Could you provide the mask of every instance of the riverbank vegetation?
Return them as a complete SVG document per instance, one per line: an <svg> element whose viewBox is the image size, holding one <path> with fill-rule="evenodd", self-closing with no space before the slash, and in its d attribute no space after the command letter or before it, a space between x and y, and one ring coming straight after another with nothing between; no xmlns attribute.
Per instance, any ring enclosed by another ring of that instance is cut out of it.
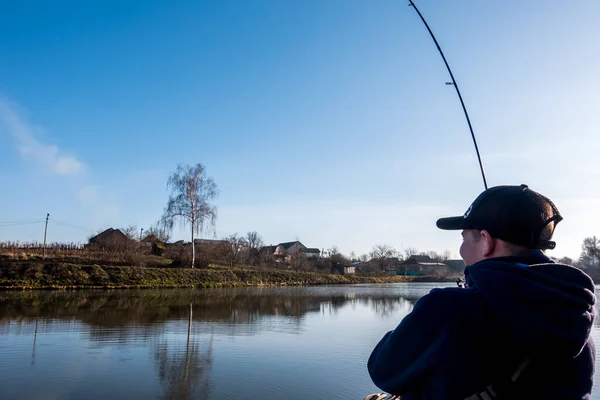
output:
<svg viewBox="0 0 600 400"><path fill-rule="evenodd" d="M342 284L400 282L443 280L453 280L430 276L371 276L328 274L324 273L260 268L238 267L231 268L226 266L212 265L202 268L139 267L121 265L103 265L90 263L82 259L43 259L34 255L24 259L3 257L0 261L0 287L6 289L51 289L112 288L141 288L220 287L287 285L319 285Z"/></svg>
<svg viewBox="0 0 600 400"><path fill-rule="evenodd" d="M248 246L235 235L225 240L215 241L200 241L195 244L197 255L194 268L190 268L191 258L190 243L166 244L129 240L123 243L85 246L64 244L54 244L44 247L33 244L11 243L0 243L0 288L164 288L187 287L225 287L271 285L305 285L437 281L454 281L462 276L462 266L454 269L439 266L420 274L403 274L403 260L411 258L398 253L382 252L382 246L375 246L372 256L364 261L348 258L331 248L323 257L309 258L300 252L283 258L278 258L270 252L260 251L261 247L255 244ZM600 282L600 240L594 237L584 240L582 254L578 260L564 258L557 261L577 266L585 270L596 282ZM253 242L260 242L260 236L252 231L249 235Z"/></svg>
<svg viewBox="0 0 600 400"><path fill-rule="evenodd" d="M382 252L380 246L375 247L371 258L361 261L348 258L331 249L323 257L309 258L300 252L283 258L278 258L269 252L260 252L261 247L254 244L250 246L236 236L227 240L213 241L200 241L195 245L197 254L194 268L190 268L191 259L190 243L164 244L130 240L113 246L54 244L43 247L35 244L0 243L0 288L8 289L19 288L151 288L264 286L275 285L310 285L434 281L454 281L463 275L461 267L453 269L438 266L421 274L403 274L402 261L411 257ZM600 240L594 237L585 239L582 254L578 260L564 258L557 261L577 266L589 273L596 282L600 281ZM256 242L260 238L254 231L248 234Z"/></svg>

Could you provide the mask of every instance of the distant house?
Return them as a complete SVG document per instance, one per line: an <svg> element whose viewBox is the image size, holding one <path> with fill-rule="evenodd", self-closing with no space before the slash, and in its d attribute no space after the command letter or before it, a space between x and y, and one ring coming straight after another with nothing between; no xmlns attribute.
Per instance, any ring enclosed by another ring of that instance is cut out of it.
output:
<svg viewBox="0 0 600 400"><path fill-rule="evenodd" d="M321 256L321 251L317 248L309 248L304 245L299 241L294 241L292 242L285 242L275 245L265 246L261 248L261 252L270 255L274 257L275 261L280 261L284 260L289 261L293 255L298 254L304 254L308 258L317 258Z"/></svg>
<svg viewBox="0 0 600 400"><path fill-rule="evenodd" d="M304 248L306 249L301 249L298 251L305 254L307 258L319 258L321 254L321 253L320 249L316 248Z"/></svg>
<svg viewBox="0 0 600 400"><path fill-rule="evenodd" d="M280 247L285 253L290 255L307 248L307 247L302 244L302 243L298 241L293 241L295 242L287 242L281 243L276 247Z"/></svg>
<svg viewBox="0 0 600 400"><path fill-rule="evenodd" d="M332 263L331 269L331 273L333 274L350 275L354 275L356 272L356 265L346 265L338 263Z"/></svg>
<svg viewBox="0 0 600 400"><path fill-rule="evenodd" d="M89 245L96 247L105 249L118 250L124 250L132 241L124 234L118 229L110 228L94 236L89 239Z"/></svg>
<svg viewBox="0 0 600 400"><path fill-rule="evenodd" d="M448 267L446 264L437 261L426 255L414 255L396 265L395 271L396 275L418 276L419 275L431 275L448 274Z"/></svg>
<svg viewBox="0 0 600 400"><path fill-rule="evenodd" d="M141 241L140 245L144 248L149 249L153 255L162 256L166 248L166 246L164 242L154 234L151 233L144 237Z"/></svg>
<svg viewBox="0 0 600 400"><path fill-rule="evenodd" d="M275 254L276 251L278 246L276 245L270 245L268 246L264 246L260 248L260 252L264 254L268 254L271 255Z"/></svg>

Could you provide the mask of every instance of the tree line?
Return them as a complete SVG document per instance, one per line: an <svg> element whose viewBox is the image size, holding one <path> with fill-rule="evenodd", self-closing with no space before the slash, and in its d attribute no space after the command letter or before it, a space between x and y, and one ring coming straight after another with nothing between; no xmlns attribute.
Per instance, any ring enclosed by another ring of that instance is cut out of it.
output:
<svg viewBox="0 0 600 400"><path fill-rule="evenodd" d="M567 257L560 258L556 260L557 262L575 266L580 268L590 275L591 278L596 282L600 282L600 239L595 236L585 238L582 244L582 248L581 253L578 259L574 259Z"/></svg>
<svg viewBox="0 0 600 400"><path fill-rule="evenodd" d="M166 244L170 241L173 229L176 224L190 230L191 244L200 235L215 230L217 215L217 208L215 202L220 192L214 179L208 176L204 165L199 163L195 165L178 165L174 172L169 175L167 182L169 197L161 218L146 230L140 229L134 225L123 228L122 232L129 238L134 240L152 237ZM319 258L328 260L329 264L349 264L353 262L370 263L373 271L385 269L393 264L406 259L413 255L426 255L437 261L443 262L450 259L451 253L447 250L441 253L430 251L423 252L411 247L399 250L388 244L376 244L369 253L357 255L352 251L349 256L341 254L337 246L333 246L323 252ZM267 264L273 261L271 255L260 252L265 243L257 231L253 231L243 235L235 233L223 238L222 242L228 244L222 249L221 261L225 257L229 266ZM568 257L564 257L555 261L579 267L585 270L595 279L600 280L600 240L594 236L585 239L582 245L582 252L577 260ZM293 254L288 261L293 269L310 269L310 262L301 254ZM196 266L196 245L189 246L191 255L189 262L190 268ZM319 267L314 260L311 267Z"/></svg>

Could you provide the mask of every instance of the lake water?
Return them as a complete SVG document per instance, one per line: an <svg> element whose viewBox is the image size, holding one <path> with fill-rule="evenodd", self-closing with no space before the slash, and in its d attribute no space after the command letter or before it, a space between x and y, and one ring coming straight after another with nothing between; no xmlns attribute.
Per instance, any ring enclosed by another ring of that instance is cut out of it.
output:
<svg viewBox="0 0 600 400"><path fill-rule="evenodd" d="M411 283L406 284L192 290L57 292L0 292L0 399L254 399L278 398L293 399L360 399L377 390L368 377L366 362L370 352L385 332L394 328L413 307L415 301L434 287L448 286L444 284ZM600 327L597 321L593 331L594 338L600 344ZM591 398L600 400L600 392Z"/></svg>

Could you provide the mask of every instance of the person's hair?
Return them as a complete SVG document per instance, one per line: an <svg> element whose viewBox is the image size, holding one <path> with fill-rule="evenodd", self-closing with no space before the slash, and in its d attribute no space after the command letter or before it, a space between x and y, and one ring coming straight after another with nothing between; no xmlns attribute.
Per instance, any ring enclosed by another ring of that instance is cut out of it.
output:
<svg viewBox="0 0 600 400"><path fill-rule="evenodd" d="M527 247L509 242L503 240L502 242L505 249L509 251L512 255L518 255L525 254L530 252L534 249L528 249Z"/></svg>
<svg viewBox="0 0 600 400"><path fill-rule="evenodd" d="M534 250L521 245L516 244L509 242L503 240L504 247L510 252L515 255L525 254ZM555 223L552 221L544 227L540 235L539 240L542 241L549 240L552 238L554 231Z"/></svg>
<svg viewBox="0 0 600 400"><path fill-rule="evenodd" d="M540 240L549 240L552 238L554 231L555 227L555 223L556 222L552 221L545 226L540 235Z"/></svg>

